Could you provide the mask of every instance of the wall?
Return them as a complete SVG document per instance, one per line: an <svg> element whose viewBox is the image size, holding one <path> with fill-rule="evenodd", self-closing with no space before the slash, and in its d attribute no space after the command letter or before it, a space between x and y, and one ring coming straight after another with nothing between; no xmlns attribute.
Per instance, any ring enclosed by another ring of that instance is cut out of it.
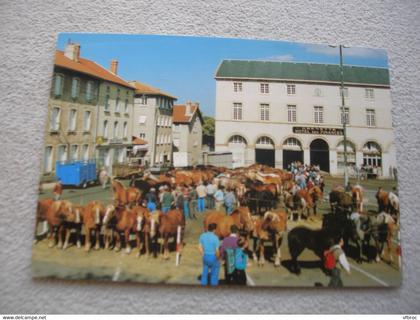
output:
<svg viewBox="0 0 420 320"><path fill-rule="evenodd" d="M419 99L420 63L419 51L420 9L417 1L343 1L336 3L309 0L252 2L216 0L212 2L179 0L170 3L143 1L80 1L67 2L52 0L30 2L19 0L15 1L2 1L0 13L2 47L0 51L0 66L2 73L0 80L0 135L2 139L0 158L1 173L0 186L0 240L2 244L0 255L0 311L6 313L198 313L319 313L419 313L420 281L418 267L420 263L419 247L420 203L417 196L420 192L420 174L413 164L419 163L420 117ZM146 285L53 281L35 281L31 279L31 249L38 180L41 166L47 108L52 73L56 33L61 31L172 34L273 39L379 47L387 49L389 54L392 88L393 122L396 127L396 148L402 205L403 283L401 288L389 290L379 289L333 291L266 288L256 290L251 288L207 290L178 286L171 287Z"/></svg>

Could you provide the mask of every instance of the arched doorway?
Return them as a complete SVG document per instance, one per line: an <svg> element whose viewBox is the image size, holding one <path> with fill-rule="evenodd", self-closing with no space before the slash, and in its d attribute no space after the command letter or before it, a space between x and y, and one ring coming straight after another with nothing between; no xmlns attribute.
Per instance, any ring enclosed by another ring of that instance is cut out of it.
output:
<svg viewBox="0 0 420 320"><path fill-rule="evenodd" d="M381 148L377 143L372 141L368 141L363 147L363 163L365 166L372 167L377 167L381 168L382 166L382 155Z"/></svg>
<svg viewBox="0 0 420 320"><path fill-rule="evenodd" d="M299 140L295 138L289 138L284 141L283 146L283 169L291 169L288 167L292 164L291 163L299 161L301 163L303 163L304 156L302 148L302 146Z"/></svg>
<svg viewBox="0 0 420 320"><path fill-rule="evenodd" d="M257 140L255 148L255 155L256 163L266 165L272 167L276 166L275 165L275 150L274 143L272 139L266 136L262 136Z"/></svg>
<svg viewBox="0 0 420 320"><path fill-rule="evenodd" d="M356 162L356 150L355 146L352 142L348 141L347 140L346 146L347 160L347 164L348 168L354 168L355 170ZM336 150L337 152L337 172L340 173L344 173L344 141L341 141L337 146Z"/></svg>
<svg viewBox="0 0 420 320"><path fill-rule="evenodd" d="M229 139L228 143L229 151L233 152L232 153L232 156L233 168L236 168L245 166L245 154L247 143L244 137L243 137L239 135L234 135Z"/></svg>
<svg viewBox="0 0 420 320"><path fill-rule="evenodd" d="M329 147L327 143L323 140L321 139L316 139L311 142L310 147L310 164L314 165L318 165L320 168L320 170L328 172L330 171L329 158Z"/></svg>

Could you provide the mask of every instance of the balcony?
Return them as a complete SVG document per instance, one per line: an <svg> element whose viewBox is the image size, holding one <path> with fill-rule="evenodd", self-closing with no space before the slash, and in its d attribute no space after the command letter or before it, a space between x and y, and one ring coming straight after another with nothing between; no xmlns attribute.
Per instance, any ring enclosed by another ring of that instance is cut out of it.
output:
<svg viewBox="0 0 420 320"><path fill-rule="evenodd" d="M123 139L121 138L112 138L110 139L109 140L109 144L121 144L123 143Z"/></svg>

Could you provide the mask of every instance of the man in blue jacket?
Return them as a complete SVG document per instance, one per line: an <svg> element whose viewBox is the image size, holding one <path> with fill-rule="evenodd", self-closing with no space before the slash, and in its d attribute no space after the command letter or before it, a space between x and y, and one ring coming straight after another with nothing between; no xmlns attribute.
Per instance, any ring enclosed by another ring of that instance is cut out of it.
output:
<svg viewBox="0 0 420 320"><path fill-rule="evenodd" d="M201 285L206 286L208 283L208 274L210 269L210 286L217 286L220 266L219 259L220 255L219 250L219 239L214 232L218 226L214 223L208 224L208 231L200 235L199 242L199 250L202 256L203 260L203 268L201 278Z"/></svg>

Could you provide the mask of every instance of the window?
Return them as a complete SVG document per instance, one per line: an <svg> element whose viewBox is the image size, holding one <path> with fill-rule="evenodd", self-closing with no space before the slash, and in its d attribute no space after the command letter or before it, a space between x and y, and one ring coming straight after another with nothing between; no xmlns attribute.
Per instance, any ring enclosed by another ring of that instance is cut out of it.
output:
<svg viewBox="0 0 420 320"><path fill-rule="evenodd" d="M67 146L65 145L59 145L57 149L57 161L58 161L62 162L67 160Z"/></svg>
<svg viewBox="0 0 420 320"><path fill-rule="evenodd" d="M93 81L87 81L86 88L86 100L89 102L93 100L93 89L94 85Z"/></svg>
<svg viewBox="0 0 420 320"><path fill-rule="evenodd" d="M344 87L343 90L340 86L339 91L340 97L342 93L343 95L344 93L344 97L347 98L349 94L348 88Z"/></svg>
<svg viewBox="0 0 420 320"><path fill-rule="evenodd" d="M323 123L323 107L321 106L315 106L314 109L314 122L317 123Z"/></svg>
<svg viewBox="0 0 420 320"><path fill-rule="evenodd" d="M240 82L234 82L234 92L242 92L242 83Z"/></svg>
<svg viewBox="0 0 420 320"><path fill-rule="evenodd" d="M55 76L54 87L54 95L56 96L60 96L62 95L63 83L63 76L61 75L56 74Z"/></svg>
<svg viewBox="0 0 420 320"><path fill-rule="evenodd" d="M117 120L115 123L114 121L114 124L113 137L116 138L118 137L118 130L119 128Z"/></svg>
<svg viewBox="0 0 420 320"><path fill-rule="evenodd" d="M261 83L260 86L260 92L266 94L270 93L269 92L269 84L267 83Z"/></svg>
<svg viewBox="0 0 420 320"><path fill-rule="evenodd" d="M51 119L50 128L52 131L58 131L60 126L60 120L61 112L59 107L54 107L52 111Z"/></svg>
<svg viewBox="0 0 420 320"><path fill-rule="evenodd" d="M78 145L71 145L70 154L70 160L75 161L79 160L78 159Z"/></svg>
<svg viewBox="0 0 420 320"><path fill-rule="evenodd" d="M124 122L123 127L123 138L127 138L128 134L128 123L126 122Z"/></svg>
<svg viewBox="0 0 420 320"><path fill-rule="evenodd" d="M75 78L73 78L72 81L71 93L71 97L72 99L76 99L78 97L79 91L79 79Z"/></svg>
<svg viewBox="0 0 420 320"><path fill-rule="evenodd" d="M301 144L299 140L295 138L291 137L292 138L288 138L283 144L283 146L289 147L296 148L296 147L301 148Z"/></svg>
<svg viewBox="0 0 420 320"><path fill-rule="evenodd" d="M89 159L89 146L88 144L84 144L82 147L82 158L84 161L88 161Z"/></svg>
<svg viewBox="0 0 420 320"><path fill-rule="evenodd" d="M120 98L118 97L116 98L115 107L115 112L118 113L120 112Z"/></svg>
<svg viewBox="0 0 420 320"><path fill-rule="evenodd" d="M233 106L233 120L242 120L242 103L234 103Z"/></svg>
<svg viewBox="0 0 420 320"><path fill-rule="evenodd" d="M147 96L144 95L142 96L141 97L140 103L144 105L147 105Z"/></svg>
<svg viewBox="0 0 420 320"><path fill-rule="evenodd" d="M144 133L140 133L139 136L140 138L145 139L146 138L146 134Z"/></svg>
<svg viewBox="0 0 420 320"><path fill-rule="evenodd" d="M288 116L288 122L295 123L297 121L296 114L296 105L289 105L287 106Z"/></svg>
<svg viewBox="0 0 420 320"><path fill-rule="evenodd" d="M123 163L124 162L125 154L125 149L119 149L118 152L118 161L119 163Z"/></svg>
<svg viewBox="0 0 420 320"><path fill-rule="evenodd" d="M287 94L290 95L295 95L296 93L296 85L292 84L288 84L287 87Z"/></svg>
<svg viewBox="0 0 420 320"><path fill-rule="evenodd" d="M73 132L76 131L76 121L77 113L76 109L71 109L69 115L69 119L68 130L69 132Z"/></svg>
<svg viewBox="0 0 420 320"><path fill-rule="evenodd" d="M145 115L141 115L140 117L139 115L139 124L145 124L146 122L147 117Z"/></svg>
<svg viewBox="0 0 420 320"><path fill-rule="evenodd" d="M91 113L90 111L86 111L85 110L84 115L83 130L86 132L90 131L91 123Z"/></svg>
<svg viewBox="0 0 420 320"><path fill-rule="evenodd" d="M125 99L124 112L127 113L129 112L128 107L128 99Z"/></svg>
<svg viewBox="0 0 420 320"><path fill-rule="evenodd" d="M367 109L366 112L367 126L370 127L374 127L376 126L375 111L374 109Z"/></svg>
<svg viewBox="0 0 420 320"><path fill-rule="evenodd" d="M372 88L366 88L365 91L365 98L370 99L374 99L374 89Z"/></svg>
<svg viewBox="0 0 420 320"><path fill-rule="evenodd" d="M269 105L267 104L260 104L260 120L265 121L269 121Z"/></svg>
<svg viewBox="0 0 420 320"><path fill-rule="evenodd" d="M344 111L343 113L342 108L340 108L341 112L341 124L344 124L344 121L347 126L349 123L349 109L350 108L346 107L345 106Z"/></svg>
<svg viewBox="0 0 420 320"><path fill-rule="evenodd" d="M229 143L238 144L245 144L246 146L246 139L239 135L235 135L233 136L229 139Z"/></svg>
<svg viewBox="0 0 420 320"><path fill-rule="evenodd" d="M104 107L104 111L107 112L109 112L109 105L110 107L109 102L110 97L108 93L105 97Z"/></svg>
<svg viewBox="0 0 420 320"><path fill-rule="evenodd" d="M103 130L103 137L107 139L109 135L108 132L109 130L108 125L108 121L106 120L104 121Z"/></svg>
<svg viewBox="0 0 420 320"><path fill-rule="evenodd" d="M47 173L51 172L52 170L52 150L53 150L52 146L48 146L45 148L44 159L44 172Z"/></svg>

